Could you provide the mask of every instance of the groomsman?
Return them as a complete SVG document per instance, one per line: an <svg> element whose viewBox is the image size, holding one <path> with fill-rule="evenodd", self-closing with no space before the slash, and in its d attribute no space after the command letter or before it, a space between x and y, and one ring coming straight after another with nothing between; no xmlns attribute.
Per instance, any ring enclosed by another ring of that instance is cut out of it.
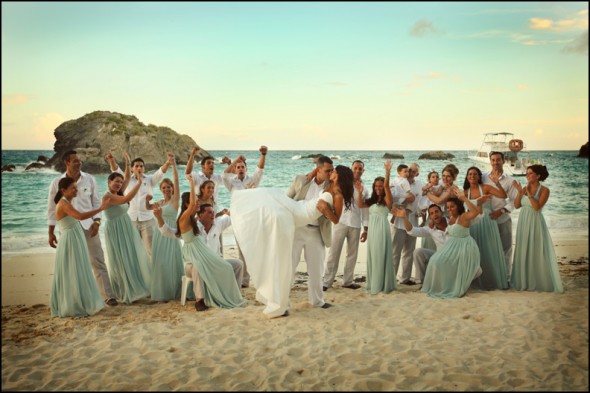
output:
<svg viewBox="0 0 590 393"><path fill-rule="evenodd" d="M245 157L240 156L228 165L223 174L223 182L226 187L231 193L235 190L242 190L248 188L256 188L260 183L265 165L266 155L268 151L267 147L263 145L259 148L260 156L255 173L251 176L247 175L247 169ZM243 279L240 287L245 288L249 287L250 275L247 269L246 262L238 243L239 259L244 262L244 270Z"/></svg>
<svg viewBox="0 0 590 393"><path fill-rule="evenodd" d="M518 191L514 185L515 179L504 172L503 167L505 160L504 153L492 151L489 155L491 167L491 170L483 174L482 183L496 187L490 176L498 177L498 180L508 195L508 200L493 196L491 200L492 210L490 217L497 222L501 240L503 247L506 266L507 280L510 283L513 253L512 242L512 222L510 214L514 209L514 201L518 194Z"/></svg>
<svg viewBox="0 0 590 393"><path fill-rule="evenodd" d="M259 150L260 156L256 170L252 176L247 175L247 169L245 157L241 156L238 157L232 162L228 166L225 170L223 176L223 182L226 187L231 193L234 190L239 190L258 187L262 178L263 172L265 165L266 155L269 149L265 146L261 146Z"/></svg>
<svg viewBox="0 0 590 393"><path fill-rule="evenodd" d="M92 175L81 171L82 162L74 149L63 154L63 161L66 168L66 172L52 181L49 188L47 216L49 231L49 245L55 249L58 242L54 232L57 222L55 214L56 206L54 198L58 190L58 186L59 180L67 176L76 180L76 184L78 191L77 197L73 199L72 203L75 209L81 212L86 212L98 208L101 204L101 199L98 193L98 188L96 180ZM110 306L114 306L118 304L111 286L109 276L99 235L99 229L101 221L101 214L97 213L94 217L79 221L84 232L95 278L97 282L99 290L105 300L105 303Z"/></svg>
<svg viewBox="0 0 590 393"><path fill-rule="evenodd" d="M308 277L308 295L309 303L317 307L328 308L333 305L324 301L322 288L323 266L325 251L325 247L331 247L331 223L323 214L316 222L296 229L294 237L292 258L293 262L293 276L294 278L303 250L307 267ZM317 161L317 172L311 181L306 175L297 175L287 191L287 196L295 200L311 200L317 197L330 186L329 176L334 169L332 160L325 156L320 156Z"/></svg>
<svg viewBox="0 0 590 393"><path fill-rule="evenodd" d="M215 184L214 199L218 202L219 187L223 182L222 176L214 173L215 167L215 159L209 155L201 159L201 170L198 172L194 172L193 169L194 160L195 156L200 149L198 145L195 145L192 150L186 167L185 174L187 178L193 177L195 190L195 195L200 195L200 185L207 180L212 180ZM231 162L229 158L224 156L221 162L228 164Z"/></svg>
<svg viewBox="0 0 590 393"><path fill-rule="evenodd" d="M341 216L338 224L333 224L332 229L332 244L329 249L326 261L326 267L323 282L323 292L332 287L338 269L341 252L346 239L347 247L346 260L343 273L343 288L356 289L360 288L359 284L353 282L354 274L354 269L357 261L359 241L365 241L367 237L369 215L368 208L358 208L358 198L361 196L363 201L370 197L368 189L363 186L363 195L360 196L356 187L356 183L364 184L360 178L364 172L364 163L359 160L355 160L351 167L354 177L355 186L354 195L354 202L349 210L344 210ZM362 234L361 227L363 228Z"/></svg>
<svg viewBox="0 0 590 393"><path fill-rule="evenodd" d="M129 203L128 214L139 233L151 263L153 233L156 223L154 219L153 210L148 210L145 201L147 195L153 196L153 188L158 186L171 163L174 158L173 153L168 153L168 158L164 164L152 175L144 175L145 165L143 159L139 157L135 158L131 164L131 179L124 192L125 195L132 190L136 183L138 178L142 178L142 183L137 194L133 197ZM109 162L111 171L125 175L110 152L104 158Z"/></svg>
<svg viewBox="0 0 590 393"><path fill-rule="evenodd" d="M437 250L443 246L447 239L448 235L446 231L448 224L448 220L444 215L439 205L432 203L428 209L429 220L434 224L432 226L428 225L421 227L411 223L408 219L405 209L402 208L395 210L394 214L403 224L408 235L414 237L431 237L435 244ZM426 248L416 248L413 252L413 261L416 272L417 279L422 283L424 279L425 274L429 260L436 251Z"/></svg>
<svg viewBox="0 0 590 393"><path fill-rule="evenodd" d="M413 254L416 244L416 237L408 235L401 220L394 220L395 216L392 219L392 255L395 273L397 277L400 263L401 261L402 269L400 283L406 285L414 285L417 283L411 279L413 259ZM405 199L405 203L413 207L408 212L410 221L414 226L418 226L418 218L414 212L419 212L418 203L418 197L422 192L422 183L416 178L419 174L419 168L418 164L414 163L409 166L408 177L407 179L410 186L410 195ZM402 196L406 195L398 185L392 188L392 195Z"/></svg>

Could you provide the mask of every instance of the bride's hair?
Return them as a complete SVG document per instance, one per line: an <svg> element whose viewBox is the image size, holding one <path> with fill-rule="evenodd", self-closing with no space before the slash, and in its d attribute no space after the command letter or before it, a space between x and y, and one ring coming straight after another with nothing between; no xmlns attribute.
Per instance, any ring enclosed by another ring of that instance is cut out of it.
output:
<svg viewBox="0 0 590 393"><path fill-rule="evenodd" d="M348 167L342 165L338 165L335 169L338 175L338 185L340 189L343 196L344 201L345 209L350 210L353 202L354 188L354 178L352 170Z"/></svg>

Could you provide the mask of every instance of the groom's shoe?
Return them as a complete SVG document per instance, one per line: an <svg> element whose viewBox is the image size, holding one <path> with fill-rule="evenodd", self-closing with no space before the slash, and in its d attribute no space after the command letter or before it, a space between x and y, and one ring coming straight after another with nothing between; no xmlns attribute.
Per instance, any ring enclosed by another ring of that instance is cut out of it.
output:
<svg viewBox="0 0 590 393"><path fill-rule="evenodd" d="M321 307L322 309L326 309L332 307L332 304L325 302L327 303L324 303Z"/></svg>

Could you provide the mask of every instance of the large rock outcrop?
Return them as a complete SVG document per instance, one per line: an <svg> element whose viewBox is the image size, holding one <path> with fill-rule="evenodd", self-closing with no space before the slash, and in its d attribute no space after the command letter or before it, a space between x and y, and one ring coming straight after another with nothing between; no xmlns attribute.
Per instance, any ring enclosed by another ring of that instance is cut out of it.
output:
<svg viewBox="0 0 590 393"><path fill-rule="evenodd" d="M156 126L152 124L146 125L139 121L135 116L106 111L95 111L74 120L66 121L56 128L54 133L56 140L54 147L55 154L48 160L47 166L52 166L60 172L65 170L62 160L63 154L69 150L76 150L83 162L82 170L89 173L107 173L111 171L104 159L105 154L110 150L123 170L124 164L121 151L127 151L132 160L137 157L141 157L145 163L146 173L158 168L166 161L166 152L171 151L176 155L177 164L186 164L191 151L196 143L192 138L186 135L181 135L167 127ZM210 154L202 148L195 159L197 161Z"/></svg>
<svg viewBox="0 0 590 393"><path fill-rule="evenodd" d="M579 150L579 153L577 157L588 158L589 158L589 143L587 142L586 144L582 146Z"/></svg>
<svg viewBox="0 0 590 393"><path fill-rule="evenodd" d="M419 159L440 160L449 160L455 158L455 156L454 155L450 153L446 153L442 151L431 151L420 155Z"/></svg>

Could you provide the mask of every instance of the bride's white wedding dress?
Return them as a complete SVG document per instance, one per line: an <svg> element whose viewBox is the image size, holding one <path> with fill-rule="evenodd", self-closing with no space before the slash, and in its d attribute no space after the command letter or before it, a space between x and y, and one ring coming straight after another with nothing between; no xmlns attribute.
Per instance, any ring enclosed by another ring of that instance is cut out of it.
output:
<svg viewBox="0 0 590 393"><path fill-rule="evenodd" d="M254 188L256 189L237 190L232 193L231 200L231 218L234 235L245 259L252 283L256 290L256 300L266 305L263 313L270 317L282 316L289 308L289 295L293 280L292 252L295 229L315 222L321 215L316 206L319 199L323 199L332 206L333 202L331 193L323 192L318 199L296 201L290 198L281 190L269 188Z"/></svg>

